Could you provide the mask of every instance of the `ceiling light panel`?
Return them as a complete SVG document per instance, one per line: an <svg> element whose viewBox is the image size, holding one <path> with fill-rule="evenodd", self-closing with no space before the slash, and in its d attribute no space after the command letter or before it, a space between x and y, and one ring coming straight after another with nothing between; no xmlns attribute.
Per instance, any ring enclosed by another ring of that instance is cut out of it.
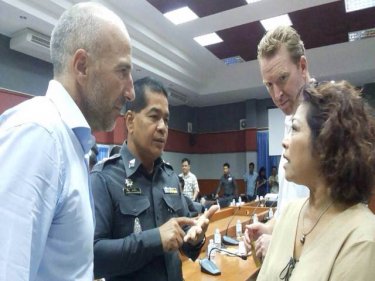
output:
<svg viewBox="0 0 375 281"><path fill-rule="evenodd" d="M166 13L163 15L169 20L176 25L190 21L197 19L198 17L190 8L186 6Z"/></svg>
<svg viewBox="0 0 375 281"><path fill-rule="evenodd" d="M362 30L353 32L349 32L348 34L348 38L350 42L367 38L374 37L375 37L375 28L371 28L371 29Z"/></svg>
<svg viewBox="0 0 375 281"><path fill-rule="evenodd" d="M222 59L223 62L227 65L231 65L245 62L242 58L241 56L233 56L235 57L231 57Z"/></svg>
<svg viewBox="0 0 375 281"><path fill-rule="evenodd" d="M351 12L368 8L373 7L375 6L375 0L345 0L345 4L346 12Z"/></svg>
<svg viewBox="0 0 375 281"><path fill-rule="evenodd" d="M283 15L267 19L263 20L260 21L266 31L273 29L279 26L291 26L292 24L288 14L284 14L286 15Z"/></svg>
<svg viewBox="0 0 375 281"><path fill-rule="evenodd" d="M262 0L246 0L247 3L250 4L257 2L260 2Z"/></svg>
<svg viewBox="0 0 375 281"><path fill-rule="evenodd" d="M193 39L197 42L202 46L206 46L222 42L224 41L215 33L211 33L209 34L208 34L196 37Z"/></svg>

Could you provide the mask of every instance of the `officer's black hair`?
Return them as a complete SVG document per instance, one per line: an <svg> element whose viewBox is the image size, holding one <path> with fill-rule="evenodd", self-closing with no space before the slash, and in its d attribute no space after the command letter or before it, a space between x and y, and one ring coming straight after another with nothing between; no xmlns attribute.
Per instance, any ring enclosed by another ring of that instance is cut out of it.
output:
<svg viewBox="0 0 375 281"><path fill-rule="evenodd" d="M135 98L132 102L128 102L126 106L126 109L135 112L139 112L147 106L147 102L145 93L147 88L149 91L162 94L168 99L168 93L166 89L161 82L151 77L144 77L144 78L137 80L134 84Z"/></svg>
<svg viewBox="0 0 375 281"><path fill-rule="evenodd" d="M230 168L230 164L226 162L226 163L223 164L223 167L228 167L228 170Z"/></svg>

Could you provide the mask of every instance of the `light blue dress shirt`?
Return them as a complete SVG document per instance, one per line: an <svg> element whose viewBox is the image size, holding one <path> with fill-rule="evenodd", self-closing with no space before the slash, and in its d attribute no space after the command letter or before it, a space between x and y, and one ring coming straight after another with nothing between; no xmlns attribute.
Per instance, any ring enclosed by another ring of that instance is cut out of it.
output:
<svg viewBox="0 0 375 281"><path fill-rule="evenodd" d="M10 109L0 116L0 268L0 281L10 280L15 281L33 280L48 281L93 280L93 246L94 226L93 201L88 182L88 170L85 156L93 143L90 127L74 101L59 82L51 80L45 97L36 97Z"/></svg>
<svg viewBox="0 0 375 281"><path fill-rule="evenodd" d="M253 170L253 174L251 174L248 172L243 176L244 180L246 183L246 194L252 196L254 196L255 186L256 180L258 176L258 173L254 171Z"/></svg>

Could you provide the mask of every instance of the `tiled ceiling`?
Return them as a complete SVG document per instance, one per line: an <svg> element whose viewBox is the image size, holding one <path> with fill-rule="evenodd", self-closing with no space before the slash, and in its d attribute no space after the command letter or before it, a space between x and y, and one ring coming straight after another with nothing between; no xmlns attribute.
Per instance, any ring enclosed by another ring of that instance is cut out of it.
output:
<svg viewBox="0 0 375 281"><path fill-rule="evenodd" d="M133 50L134 80L149 75L159 78L171 91L171 105L205 106L241 102L252 99L264 99L269 97L261 79L258 62L256 60L257 45L265 32L260 20L282 15L289 14L295 28L301 35L306 47L310 74L318 80L348 80L358 86L375 82L375 37L348 43L348 32L371 28L375 28L375 7L349 13L345 13L344 0L264 0L249 4L244 0L95 0L107 6L118 13L125 23L132 39ZM0 33L11 38L26 28L48 37L62 12L75 3L88 0L0 0ZM200 18L176 26L162 14L185 6L190 7ZM24 50L16 50L49 61L49 49L32 45L24 39L21 43ZM199 45L193 38L215 31L225 42L205 47ZM245 62L229 65L225 64L222 59L239 55Z"/></svg>
<svg viewBox="0 0 375 281"><path fill-rule="evenodd" d="M348 32L351 32L375 27L375 7L357 11L346 13L345 8L345 1L342 0L288 13L293 25L303 39L306 49L314 48L346 42L348 41ZM223 40L223 42L207 46L205 47L218 58L222 59L230 57L239 56L245 61L255 60L257 55L257 46L265 31L259 20L225 29L215 31ZM187 6L201 18L235 8L248 4L245 0L156 0L146 0L163 14L172 10Z"/></svg>
<svg viewBox="0 0 375 281"><path fill-rule="evenodd" d="M247 2L244 0L146 0L156 8L163 14L170 11L187 6L197 14L200 18L222 12L228 10L242 6L247 5Z"/></svg>

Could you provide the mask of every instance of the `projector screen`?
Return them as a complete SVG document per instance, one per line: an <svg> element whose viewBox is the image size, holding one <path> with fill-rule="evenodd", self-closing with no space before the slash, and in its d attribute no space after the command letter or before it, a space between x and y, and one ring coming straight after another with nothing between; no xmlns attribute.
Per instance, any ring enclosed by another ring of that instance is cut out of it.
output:
<svg viewBox="0 0 375 281"><path fill-rule="evenodd" d="M274 156L281 155L282 149L282 142L284 134L284 122L285 116L282 111L278 108L273 108L275 109L268 109L268 116L269 138L269 154L270 156Z"/></svg>

